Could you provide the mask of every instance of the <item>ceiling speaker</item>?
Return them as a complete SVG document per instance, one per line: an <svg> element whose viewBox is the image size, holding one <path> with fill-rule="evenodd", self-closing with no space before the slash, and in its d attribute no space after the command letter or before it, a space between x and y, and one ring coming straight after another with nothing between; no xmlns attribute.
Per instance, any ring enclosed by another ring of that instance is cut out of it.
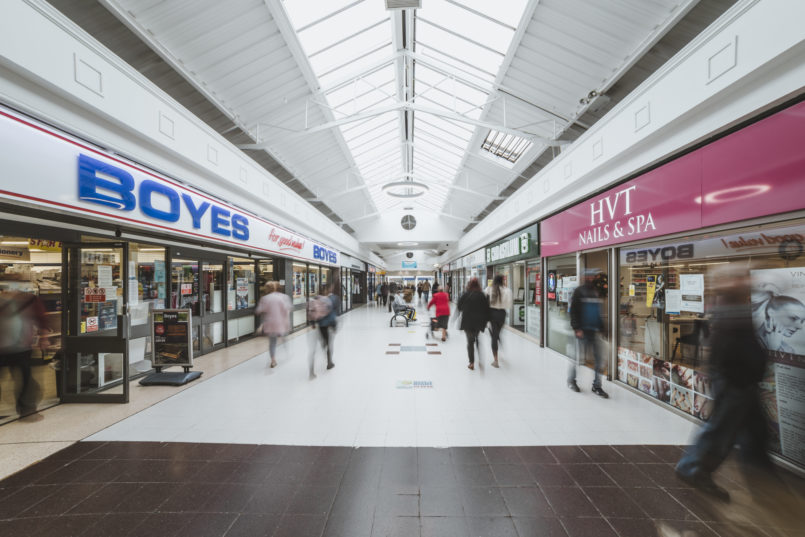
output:
<svg viewBox="0 0 805 537"><path fill-rule="evenodd" d="M411 259L414 255L414 253L412 252L408 252L405 254L407 258Z"/></svg>

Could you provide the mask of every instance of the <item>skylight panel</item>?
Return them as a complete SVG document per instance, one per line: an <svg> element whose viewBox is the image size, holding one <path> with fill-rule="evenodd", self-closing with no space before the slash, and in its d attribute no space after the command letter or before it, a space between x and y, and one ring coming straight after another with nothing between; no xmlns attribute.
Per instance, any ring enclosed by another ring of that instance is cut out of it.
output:
<svg viewBox="0 0 805 537"><path fill-rule="evenodd" d="M335 44L323 50L310 54L309 58L311 65L316 73L324 73L349 60L364 55L366 51L375 49L383 45L388 45L390 54L391 41L388 22L380 21L376 26L368 28L361 32L351 36L344 41Z"/></svg>
<svg viewBox="0 0 805 537"><path fill-rule="evenodd" d="M495 74L481 69L476 65L474 65L460 58L452 56L436 48L429 43L417 38L417 52L424 57L436 67L452 69L480 87L483 88L492 88L491 82L495 80ZM424 64L424 61L419 63Z"/></svg>
<svg viewBox="0 0 805 537"><path fill-rule="evenodd" d="M341 63L322 73L317 73L317 77L322 87L326 87L342 79L358 75L373 67L387 59L392 55L391 44L389 43L365 51L363 55L359 57L350 59L346 59Z"/></svg>
<svg viewBox="0 0 805 537"><path fill-rule="evenodd" d="M464 37L459 36L435 25L422 17L417 17L417 38L428 44L432 47L453 57L460 58L475 65L480 69L492 73L496 74L503 60L503 54L486 48Z"/></svg>
<svg viewBox="0 0 805 537"><path fill-rule="evenodd" d="M504 54L510 44L514 29L495 22L479 14L443 0L433 0L428 3L427 8L417 12L419 19L423 18L449 29L454 29L485 46Z"/></svg>
<svg viewBox="0 0 805 537"><path fill-rule="evenodd" d="M350 5L368 0L329 0L326 2L311 2L308 0L282 0L286 11L295 29L303 28L316 21L331 15L336 12L341 10Z"/></svg>
<svg viewBox="0 0 805 537"><path fill-rule="evenodd" d="M493 129L488 134L481 146L481 149L498 158L514 163L533 145L532 142L524 138L501 132Z"/></svg>
<svg viewBox="0 0 805 537"><path fill-rule="evenodd" d="M505 25L516 28L520 22L528 0L494 0L494 2L487 0L461 0L457 2L468 8L478 12Z"/></svg>
<svg viewBox="0 0 805 537"><path fill-rule="evenodd" d="M371 0L367 0L350 7L331 16L304 27L295 27L300 40L307 54L310 55L347 38L363 29L373 26L380 21L390 18L381 3ZM305 2L306 4L313 5L324 2Z"/></svg>

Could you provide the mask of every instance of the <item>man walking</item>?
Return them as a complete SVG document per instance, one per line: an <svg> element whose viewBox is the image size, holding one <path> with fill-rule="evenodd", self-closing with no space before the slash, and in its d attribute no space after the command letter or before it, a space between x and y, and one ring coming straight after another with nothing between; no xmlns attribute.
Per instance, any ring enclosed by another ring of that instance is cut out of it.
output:
<svg viewBox="0 0 805 537"><path fill-rule="evenodd" d="M601 388L601 374L604 364L604 358L597 343L597 335L604 327L601 314L602 300L593 283L598 274L598 270L584 270L583 284L575 289L571 298L570 311L570 323L578 342L576 362L571 363L568 374L568 386L572 391L581 392L576 380L577 366L582 356L586 356L588 351L593 353L595 375L592 388L593 393L604 398L609 398L608 394Z"/></svg>

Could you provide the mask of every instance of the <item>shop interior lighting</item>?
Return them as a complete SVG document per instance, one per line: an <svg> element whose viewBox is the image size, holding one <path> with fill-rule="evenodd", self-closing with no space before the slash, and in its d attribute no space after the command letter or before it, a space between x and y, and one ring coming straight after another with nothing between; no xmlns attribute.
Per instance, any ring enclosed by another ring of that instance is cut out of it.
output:
<svg viewBox="0 0 805 537"><path fill-rule="evenodd" d="M0 241L0 244L5 245L17 245L21 246L22 245L30 245L29 241Z"/></svg>

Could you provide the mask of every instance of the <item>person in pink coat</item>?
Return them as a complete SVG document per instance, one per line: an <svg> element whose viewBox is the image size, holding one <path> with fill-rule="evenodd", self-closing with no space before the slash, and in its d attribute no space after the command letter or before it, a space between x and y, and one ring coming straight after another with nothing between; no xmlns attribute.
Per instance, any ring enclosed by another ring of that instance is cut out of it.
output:
<svg viewBox="0 0 805 537"><path fill-rule="evenodd" d="M290 330L290 313L292 309L292 304L290 298L282 292L278 282L268 282L265 287L265 291L256 308L256 313L261 315L261 323L258 332L269 338L270 367L276 367L277 363L275 357L277 342L278 338L287 334Z"/></svg>

